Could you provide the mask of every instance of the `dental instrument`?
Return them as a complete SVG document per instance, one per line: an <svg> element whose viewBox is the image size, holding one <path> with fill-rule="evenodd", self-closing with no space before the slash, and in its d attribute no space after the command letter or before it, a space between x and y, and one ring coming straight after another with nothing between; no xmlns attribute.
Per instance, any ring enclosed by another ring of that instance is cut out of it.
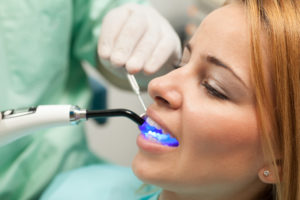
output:
<svg viewBox="0 0 300 200"><path fill-rule="evenodd" d="M177 139L173 137L168 133L164 133L162 129L148 118L147 116L146 119L143 124L139 126L139 128L143 136L148 140L150 140L167 146L176 147L180 144L179 143ZM131 86L133 90L137 95L139 100L145 111L146 111L146 107L143 100L142 99L140 93L140 89L138 84L134 76L134 75L127 73L127 77Z"/></svg>
<svg viewBox="0 0 300 200"><path fill-rule="evenodd" d="M68 125L75 125L90 118L105 117L117 117L121 116L129 118L136 123L146 139L165 145L175 147L179 145L177 140L167 133L163 133L162 129L154 126L147 118L143 119L131 110L125 109L90 110L82 109L77 106L69 105L40 105L40 106L23 109L12 109L0 112L1 116L0 125L0 146L10 143L41 128L45 128Z"/></svg>
<svg viewBox="0 0 300 200"><path fill-rule="evenodd" d="M140 92L140 88L134 76L134 75L127 73L127 77L132 88L135 94L137 95L140 102L145 112L147 110L144 102L141 96Z"/></svg>
<svg viewBox="0 0 300 200"><path fill-rule="evenodd" d="M142 135L147 139L164 145L175 147L179 145L178 141L169 134L164 132L161 128L153 125L153 123L149 124L149 120L146 120L142 118L132 111L127 109L90 110L82 109L77 106L69 105L41 105L39 106L16 110L17 109L12 109L0 112L1 116L0 125L0 146L9 143L34 131L39 128L44 128L72 124L77 124L90 118L107 117L116 117L121 116L126 117L138 124ZM127 73L127 77L133 90L137 96L144 110L146 111L146 107L141 97L139 86L134 76Z"/></svg>
<svg viewBox="0 0 300 200"><path fill-rule="evenodd" d="M121 116L129 118L140 126L144 123L144 119L140 117L135 113L127 109L120 109L98 110L90 110L82 109L77 106L69 105L40 105L40 106L17 110L12 109L1 112L2 119L0 121L0 146L6 144L26 135L40 128L52 127L56 126L67 125L71 124L74 125L91 118L104 117L116 117Z"/></svg>

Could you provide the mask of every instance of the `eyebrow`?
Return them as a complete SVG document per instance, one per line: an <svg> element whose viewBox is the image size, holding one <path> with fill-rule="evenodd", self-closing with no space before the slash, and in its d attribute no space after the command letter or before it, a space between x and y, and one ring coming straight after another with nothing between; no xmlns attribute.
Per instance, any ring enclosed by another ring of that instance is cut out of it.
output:
<svg viewBox="0 0 300 200"><path fill-rule="evenodd" d="M230 71L246 88L248 88L247 86L241 78L233 71L231 67L228 66L228 65L221 61L217 58L213 56L208 55L206 59L207 59L207 61L217 66L223 67L224 68Z"/></svg>
<svg viewBox="0 0 300 200"><path fill-rule="evenodd" d="M210 63L220 67L222 67L230 71L246 88L248 88L244 81L233 71L231 67L230 67L219 59L213 56L209 55L206 58L206 60ZM191 54L192 51L192 48L190 43L187 43L185 46Z"/></svg>

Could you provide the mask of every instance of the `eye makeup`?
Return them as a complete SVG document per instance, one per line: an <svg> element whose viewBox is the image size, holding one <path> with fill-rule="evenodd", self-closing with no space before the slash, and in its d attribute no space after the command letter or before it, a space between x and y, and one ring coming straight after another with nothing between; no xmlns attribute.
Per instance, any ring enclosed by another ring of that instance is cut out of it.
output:
<svg viewBox="0 0 300 200"><path fill-rule="evenodd" d="M216 81L210 80L206 80L200 85L203 85L209 94L213 96L214 97L218 98L222 100L228 100L228 97L224 94L225 92L219 87L218 86L215 82Z"/></svg>
<svg viewBox="0 0 300 200"><path fill-rule="evenodd" d="M247 88L238 80L227 70L223 68L217 67L212 67L207 70L206 78L205 81L207 81L209 85L222 94L228 98L226 99L236 102L246 102L252 100L251 95L251 91Z"/></svg>
<svg viewBox="0 0 300 200"><path fill-rule="evenodd" d="M206 61L211 64L216 66L221 67L227 70L228 71L238 80L246 87L247 87L243 80L237 75L231 67L229 67L229 65L224 63L224 62L213 56L209 55L206 57Z"/></svg>
<svg viewBox="0 0 300 200"><path fill-rule="evenodd" d="M200 59L199 62L195 62L202 66L203 70L201 70L200 79L202 86L207 90L208 94L218 98L222 100L230 100L236 102L240 102L247 101L252 99L251 91L247 85L228 63L223 62L222 60L216 57L211 54L207 54L197 57ZM190 60L192 52L192 47L189 42L184 49L182 58L179 67L187 64Z"/></svg>

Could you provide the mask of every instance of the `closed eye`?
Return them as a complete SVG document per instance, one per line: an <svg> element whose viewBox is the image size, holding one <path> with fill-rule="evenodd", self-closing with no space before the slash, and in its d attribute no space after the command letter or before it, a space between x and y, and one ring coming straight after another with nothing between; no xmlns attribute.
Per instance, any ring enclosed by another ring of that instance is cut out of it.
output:
<svg viewBox="0 0 300 200"><path fill-rule="evenodd" d="M205 82L201 83L202 87L203 85L204 87L210 95L216 98L223 100L229 100L229 98L221 92L216 89L210 85L207 81L203 81Z"/></svg>

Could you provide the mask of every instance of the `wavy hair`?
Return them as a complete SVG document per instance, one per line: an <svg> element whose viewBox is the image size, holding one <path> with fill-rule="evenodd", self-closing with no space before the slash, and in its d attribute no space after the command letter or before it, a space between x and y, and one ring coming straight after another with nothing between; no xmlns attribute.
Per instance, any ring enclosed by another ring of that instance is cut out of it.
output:
<svg viewBox="0 0 300 200"><path fill-rule="evenodd" d="M251 46L251 77L254 88L257 113L258 120L261 132L262 144L264 152L273 165L275 170L275 176L278 181L274 186L274 190L273 199L282 200L300 200L300 95L300 0L231 0L226 3L238 2L244 6L247 15L250 28ZM265 49L270 61L270 65L267 70L263 67L262 60L262 53ZM267 85L266 73L271 73L271 87ZM267 42L267 46L263 49L261 43L263 39ZM261 32L263 31L265 35L262 37Z"/></svg>

